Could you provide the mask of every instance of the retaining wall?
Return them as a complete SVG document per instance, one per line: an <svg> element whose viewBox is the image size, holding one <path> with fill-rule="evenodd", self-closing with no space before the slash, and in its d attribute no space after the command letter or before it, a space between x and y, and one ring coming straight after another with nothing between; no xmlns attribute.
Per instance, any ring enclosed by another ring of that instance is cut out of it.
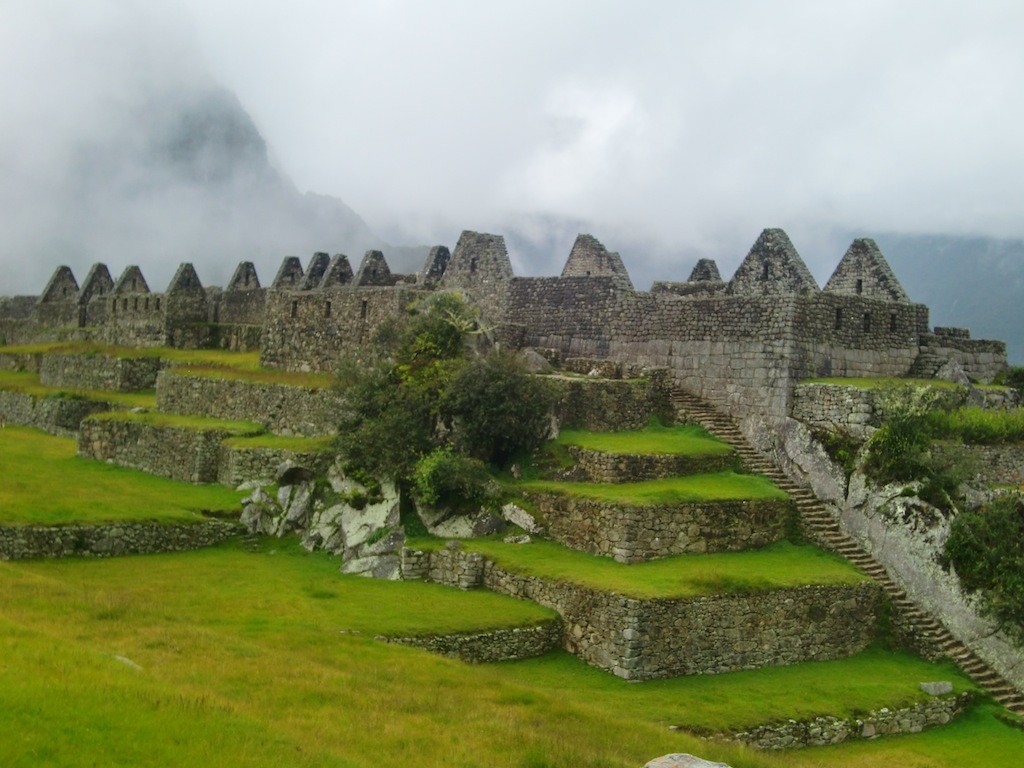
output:
<svg viewBox="0 0 1024 768"><path fill-rule="evenodd" d="M126 392L154 388L161 363L160 359L155 357L127 358L98 354L44 354L39 365L40 383L49 387L90 389Z"/></svg>
<svg viewBox="0 0 1024 768"><path fill-rule="evenodd" d="M624 679L643 680L690 674L710 674L775 665L840 658L860 652L874 639L882 596L877 584L865 583L854 586L809 586L740 595L724 595L685 599L641 600L571 584L511 573L480 555L453 548L427 552L403 549L402 570L404 578L417 577L462 588L482 587L503 594L534 601L557 611L564 621L563 646L581 658Z"/></svg>
<svg viewBox="0 0 1024 768"><path fill-rule="evenodd" d="M598 431L608 431L644 428L655 414L666 419L671 412L669 404L668 377L662 372L654 372L648 377L624 379L607 379L592 377L549 376L544 379L553 383L558 393L558 400L555 411L560 427L568 429L584 429Z"/></svg>
<svg viewBox="0 0 1024 768"><path fill-rule="evenodd" d="M311 436L331 434L335 431L340 399L328 388L315 388L189 375L169 369L160 373L157 380L157 409L163 412L233 420L246 420L262 423L270 432Z"/></svg>
<svg viewBox="0 0 1024 768"><path fill-rule="evenodd" d="M560 620L554 619L535 626L493 630L474 633L460 633L445 635L424 635L404 637L394 637L382 636L377 639L387 642L418 648L471 663L482 663L526 659L542 655L561 645L562 630Z"/></svg>
<svg viewBox="0 0 1024 768"><path fill-rule="evenodd" d="M575 461L574 478L588 482L613 484L674 477L692 474L717 472L737 468L739 464L737 457L732 453L717 455L629 454L597 451L570 445L567 450Z"/></svg>
<svg viewBox="0 0 1024 768"><path fill-rule="evenodd" d="M72 398L54 397L42 397L11 391L0 390L0 419L9 424L36 428L55 435L66 437L73 437L77 435L81 421L94 413L109 411L110 406L107 402Z"/></svg>
<svg viewBox="0 0 1024 768"><path fill-rule="evenodd" d="M218 521L205 521L194 523L161 523L129 522L91 525L79 524L60 526L0 526L0 560L14 560L34 558L55 558L73 556L100 557L182 551L210 546L225 540L242 531L237 523Z"/></svg>
<svg viewBox="0 0 1024 768"><path fill-rule="evenodd" d="M325 473L335 457L333 453L315 452L299 452L290 450L260 447L256 448L242 448L225 444L222 448L218 471L218 482L231 487L236 487L245 481L275 482L277 469L283 462L288 461L310 469L316 473Z"/></svg>
<svg viewBox="0 0 1024 768"><path fill-rule="evenodd" d="M737 551L759 548L784 538L795 515L791 503L783 500L729 500L657 505L627 505L561 494L529 494L528 498L536 507L550 536L568 547L593 554L607 556L624 563L634 563L686 553Z"/></svg>

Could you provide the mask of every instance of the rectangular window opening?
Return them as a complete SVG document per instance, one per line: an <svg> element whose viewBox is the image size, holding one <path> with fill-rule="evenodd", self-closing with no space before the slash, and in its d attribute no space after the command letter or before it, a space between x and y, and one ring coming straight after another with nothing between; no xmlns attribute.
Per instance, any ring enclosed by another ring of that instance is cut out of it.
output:
<svg viewBox="0 0 1024 768"><path fill-rule="evenodd" d="M837 307L835 311L834 326L834 330L840 330L842 326L842 308Z"/></svg>
<svg viewBox="0 0 1024 768"><path fill-rule="evenodd" d="M290 314L293 319L297 317L297 309L298 301L291 301L291 312Z"/></svg>

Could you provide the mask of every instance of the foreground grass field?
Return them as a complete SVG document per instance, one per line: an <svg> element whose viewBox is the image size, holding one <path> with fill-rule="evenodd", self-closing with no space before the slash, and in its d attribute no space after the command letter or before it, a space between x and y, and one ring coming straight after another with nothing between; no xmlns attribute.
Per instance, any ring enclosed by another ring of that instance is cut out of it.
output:
<svg viewBox="0 0 1024 768"><path fill-rule="evenodd" d="M688 751L741 768L913 766L917 768L978 768L1013 765L1024 749L1024 733L996 722L984 709L952 727L910 737L778 755L763 754L669 730L668 725L717 730L794 714L848 713L916 700L921 679L953 679L959 690L969 684L954 670L876 649L854 660L631 685L591 668L564 653L526 662L472 666L372 640L375 634L475 628L528 622L549 614L532 605L484 593L467 593L426 584L380 582L338 575L336 561L272 540L253 553L233 544L195 553L105 560L0 563L0 759L3 766L374 766L395 765L529 768L635 768L666 752Z"/></svg>
<svg viewBox="0 0 1024 768"><path fill-rule="evenodd" d="M5 478L0 487L0 525L89 523L132 520L175 521L195 521L201 519L200 511L238 511L242 494L218 485L193 485L160 478L136 471L78 457L75 440L54 437L35 430L18 427L0 428L0 475Z"/></svg>

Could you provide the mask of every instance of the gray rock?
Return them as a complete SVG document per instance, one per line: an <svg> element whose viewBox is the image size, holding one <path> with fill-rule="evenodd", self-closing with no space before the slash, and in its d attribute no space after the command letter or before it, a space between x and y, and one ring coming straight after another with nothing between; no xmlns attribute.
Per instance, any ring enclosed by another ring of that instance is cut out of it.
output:
<svg viewBox="0 0 1024 768"><path fill-rule="evenodd" d="M513 524L532 534L538 534L543 530L534 517L527 511L517 505L513 502L509 502L501 508L501 512L504 519Z"/></svg>
<svg viewBox="0 0 1024 768"><path fill-rule="evenodd" d="M937 696L946 695L952 693L953 687L951 681L937 681L933 682L922 682L920 685L921 690L933 696Z"/></svg>
<svg viewBox="0 0 1024 768"><path fill-rule="evenodd" d="M731 768L727 764L716 762L711 762L687 753L673 753L655 759L645 764L644 768Z"/></svg>
<svg viewBox="0 0 1024 768"><path fill-rule="evenodd" d="M549 361L533 349L526 349L520 355L524 366L529 373L548 373L553 369Z"/></svg>

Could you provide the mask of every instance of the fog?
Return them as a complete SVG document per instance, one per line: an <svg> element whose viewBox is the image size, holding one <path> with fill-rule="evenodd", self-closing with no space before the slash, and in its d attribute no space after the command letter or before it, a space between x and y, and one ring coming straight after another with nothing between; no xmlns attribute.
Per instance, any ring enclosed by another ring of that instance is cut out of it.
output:
<svg viewBox="0 0 1024 768"><path fill-rule="evenodd" d="M127 263L141 263L154 288L163 288L179 260L194 260L204 281L222 281L239 258L254 258L265 283L283 255L347 249L354 255L380 238L392 244L454 244L461 228L506 232L520 273L557 273L578 228L591 232L622 255L642 288L653 278L684 279L698 256L716 257L728 276L764 227L784 226L821 283L839 259L848 233L929 233L1024 237L1024 148L1019 127L1024 121L1024 5L1017 2L599 2L332 2L308 0L282 5L231 0L171 2L8 0L0 8L0 171L2 294L38 291L57 262L72 263L80 278L91 261L104 260L116 275ZM235 127L211 141L202 126L211 113ZM370 229L327 201L305 197L306 191L341 198ZM253 136L239 114L248 113L259 135ZM182 135L182 113L193 121Z"/></svg>

